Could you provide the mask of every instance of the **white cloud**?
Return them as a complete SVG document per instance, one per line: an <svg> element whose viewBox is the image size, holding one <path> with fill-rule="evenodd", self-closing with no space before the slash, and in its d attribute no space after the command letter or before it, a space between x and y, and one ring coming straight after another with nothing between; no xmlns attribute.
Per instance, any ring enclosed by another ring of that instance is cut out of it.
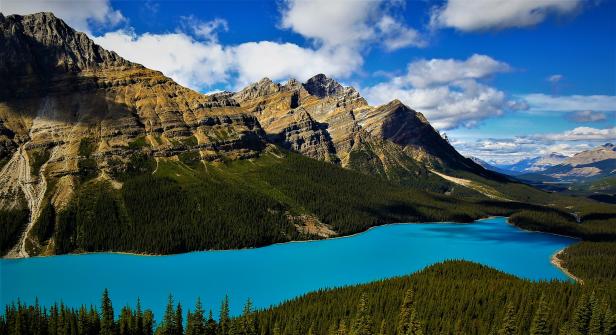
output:
<svg viewBox="0 0 616 335"><path fill-rule="evenodd" d="M540 93L521 95L519 97L525 100L530 106L530 111L541 112L566 112L583 111L587 110L603 112L616 110L616 96L600 95L580 95L558 96L552 96Z"/></svg>
<svg viewBox="0 0 616 335"><path fill-rule="evenodd" d="M425 41L417 30L408 27L388 15L386 15L381 18L377 25L379 33L380 32L383 45L389 52L409 46L416 46L421 47L426 45Z"/></svg>
<svg viewBox="0 0 616 335"><path fill-rule="evenodd" d="M431 25L435 27L451 27L463 31L475 31L533 26L541 22L550 14L562 15L574 12L581 4L582 0L517 0L513 1L507 0L448 0L446 4L439 8L434 9L431 18Z"/></svg>
<svg viewBox="0 0 616 335"><path fill-rule="evenodd" d="M486 118L501 115L505 109L524 109L528 106L522 101L512 101L501 91L477 81L485 77L498 72L508 71L510 68L507 64L482 55L474 55L463 61L450 59L421 60L409 64L407 74L391 78L387 81L362 90L369 102L376 105L386 103L394 99L399 99L412 108L423 113L436 128L443 129L452 129L460 126L473 127Z"/></svg>
<svg viewBox="0 0 616 335"><path fill-rule="evenodd" d="M226 20L220 18L216 18L212 20L208 21L202 21L191 15L192 16L187 16L181 17L181 25L186 29L199 38L203 39L210 42L218 42L218 31L228 31L228 24Z"/></svg>
<svg viewBox="0 0 616 335"><path fill-rule="evenodd" d="M382 42L386 49L393 50L412 45L421 46L425 44L417 31L396 20L388 13L395 4L391 1L384 0L364 1L340 0L336 1L324 0L286 0L282 6L282 13L281 27L293 30L306 38L314 40L319 45L330 47L344 46L348 48L361 48L363 43L370 41Z"/></svg>
<svg viewBox="0 0 616 335"><path fill-rule="evenodd" d="M543 135L537 135L536 137L550 140L559 141L612 141L616 140L616 127L600 129L589 127L575 127L577 128L560 133L549 134Z"/></svg>
<svg viewBox="0 0 616 335"><path fill-rule="evenodd" d="M608 119L608 114L605 112L597 112L589 110L584 110L586 111L581 111L569 113L567 116L568 119L575 122L595 122L604 121ZM616 118L616 114L611 112L609 117Z"/></svg>
<svg viewBox="0 0 616 335"><path fill-rule="evenodd" d="M497 61L488 56L475 54L463 61L451 59L436 59L416 61L408 65L408 79L413 86L418 87L425 87L436 84L441 84L466 79L479 79L500 72L506 72L511 70L510 66L503 62Z"/></svg>
<svg viewBox="0 0 616 335"><path fill-rule="evenodd" d="M108 27L114 26L126 20L120 11L113 9L109 0L93 0L89 1L73 0L2 0L0 3L0 11L6 15L15 14L25 15L40 12L52 12L56 16L62 19L75 29L90 34L90 24Z"/></svg>
<svg viewBox="0 0 616 335"><path fill-rule="evenodd" d="M526 136L510 138L489 138L470 140L453 139L451 142L454 147L465 156L473 156L495 164L511 164L524 159L552 153L558 153L567 156L571 156L581 151L588 150L601 144L606 143L602 140L574 141L556 141L541 135L534 135L532 136Z"/></svg>
<svg viewBox="0 0 616 335"><path fill-rule="evenodd" d="M183 33L149 34L138 35L129 31L114 31L99 37L94 37L94 41L107 49L112 50L128 60L139 63L149 68L159 70L182 85L197 89L202 89L216 83L224 82L229 79L229 72L232 65L232 52L221 45L216 43L196 41L191 37Z"/></svg>
<svg viewBox="0 0 616 335"><path fill-rule="evenodd" d="M303 48L291 43L277 43L266 41L244 43L232 48L235 70L238 74L237 85L244 85L258 80L264 77L268 77L273 80L281 80L291 77L301 80L305 80L318 73L324 73L329 76L346 77L362 65L363 58L352 49L340 47L330 49L325 47L317 49Z"/></svg>

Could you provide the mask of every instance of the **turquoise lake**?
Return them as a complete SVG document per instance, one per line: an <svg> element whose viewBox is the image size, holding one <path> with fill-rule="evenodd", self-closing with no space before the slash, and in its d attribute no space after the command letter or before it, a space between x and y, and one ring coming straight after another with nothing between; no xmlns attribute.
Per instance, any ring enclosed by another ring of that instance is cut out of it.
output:
<svg viewBox="0 0 616 335"><path fill-rule="evenodd" d="M139 296L144 307L151 308L159 320L169 293L186 308L193 308L197 296L201 297L205 308L211 308L216 312L224 295L229 294L233 313L239 313L243 304L249 296L257 307L266 307L317 289L361 283L412 273L432 264L449 259L462 259L481 263L521 277L536 280L568 280L567 276L549 262L553 253L577 241L571 238L522 230L506 223L506 218L490 218L467 224L440 223L430 224L398 224L382 226L351 237L309 242L288 243L253 249L197 252L167 256L139 256L109 253L58 256L11 260L0 259L0 301L2 306L18 299L32 304L37 296L42 305L48 305L59 300L70 306L98 304L103 288L108 288L117 313L122 305L133 304Z"/></svg>

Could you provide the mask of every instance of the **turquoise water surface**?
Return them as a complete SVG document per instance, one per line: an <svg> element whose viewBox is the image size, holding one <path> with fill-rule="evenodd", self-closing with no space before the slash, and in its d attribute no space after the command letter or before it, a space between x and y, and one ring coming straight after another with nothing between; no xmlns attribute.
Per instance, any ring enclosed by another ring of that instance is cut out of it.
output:
<svg viewBox="0 0 616 335"><path fill-rule="evenodd" d="M186 308L193 308L195 297L200 296L205 306L216 311L224 295L229 294L233 313L238 313L247 298L252 298L256 307L266 307L317 289L369 282L374 280L412 273L432 264L449 259L463 259L484 264L518 276L534 280L549 279L567 280L567 276L549 262L551 255L574 242L571 238L522 230L506 223L506 218L490 218L470 224L439 223L435 224L397 224L378 227L351 237L309 242L288 243L253 249L197 252L167 256L141 256L107 253L45 257L12 260L0 259L0 301L2 306L18 299L30 303L37 297L44 306L59 300L70 306L85 304L98 304L103 289L108 288L117 313L121 305L133 304L139 296L145 307L151 308L160 320L169 292Z"/></svg>

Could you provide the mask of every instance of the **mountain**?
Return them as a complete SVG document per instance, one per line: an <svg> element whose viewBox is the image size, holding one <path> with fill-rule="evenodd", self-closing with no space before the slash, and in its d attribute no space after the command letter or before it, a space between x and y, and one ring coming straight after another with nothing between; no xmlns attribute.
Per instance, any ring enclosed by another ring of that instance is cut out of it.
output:
<svg viewBox="0 0 616 335"><path fill-rule="evenodd" d="M580 152L562 161L558 164L554 165L543 170L540 173L519 175L520 178L536 181L549 181L572 182L590 180L616 176L616 145L608 143L592 149Z"/></svg>
<svg viewBox="0 0 616 335"><path fill-rule="evenodd" d="M480 216L503 213L511 203L494 205L494 201L512 200L539 201L545 194L485 169L459 154L429 123L425 117L397 100L380 106L369 106L357 91L319 73L304 83L292 79L282 85L266 78L239 91L204 95L177 84L162 74L126 60L92 42L85 34L79 33L49 12L23 16L0 16L0 77L9 79L0 82L0 251L13 257L43 254L109 250L143 253L174 253L192 250L252 247L284 241L346 235L389 222L438 221L467 221Z"/></svg>
<svg viewBox="0 0 616 335"><path fill-rule="evenodd" d="M515 163L511 164L498 164L494 166L505 171L510 171L509 174L514 175L525 173L530 173L543 171L550 167L560 164L568 158L567 156L557 153L552 153L535 157L523 159Z"/></svg>
<svg viewBox="0 0 616 335"><path fill-rule="evenodd" d="M485 169L491 171L496 172L507 175L513 175L517 174L514 171L502 169L496 166L496 164L491 164L477 157L471 156L467 157L477 164L481 166Z"/></svg>

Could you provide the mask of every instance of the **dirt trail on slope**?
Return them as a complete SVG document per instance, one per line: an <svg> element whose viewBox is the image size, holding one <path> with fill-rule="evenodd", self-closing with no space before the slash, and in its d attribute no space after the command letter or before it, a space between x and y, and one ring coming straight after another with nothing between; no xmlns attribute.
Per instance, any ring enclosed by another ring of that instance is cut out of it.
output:
<svg viewBox="0 0 616 335"><path fill-rule="evenodd" d="M485 195L490 198L500 200L511 201L505 197L498 191L486 185L466 179L450 176L433 170L429 170L433 173L448 181L474 190Z"/></svg>

